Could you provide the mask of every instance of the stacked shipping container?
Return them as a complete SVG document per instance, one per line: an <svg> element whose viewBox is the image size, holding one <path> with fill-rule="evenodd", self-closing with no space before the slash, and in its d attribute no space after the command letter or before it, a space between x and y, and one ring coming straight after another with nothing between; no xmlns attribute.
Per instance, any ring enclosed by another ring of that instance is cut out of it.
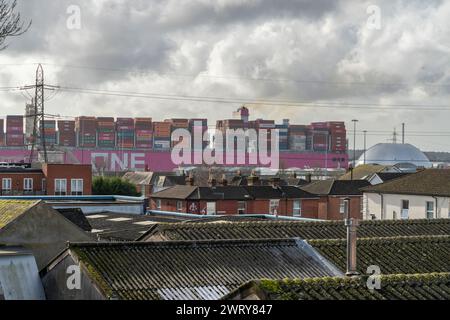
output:
<svg viewBox="0 0 450 320"><path fill-rule="evenodd" d="M110 117L101 117L97 119L97 134L98 132L97 141L98 147L103 148L114 148L116 144L116 126L115 119Z"/></svg>
<svg viewBox="0 0 450 320"><path fill-rule="evenodd" d="M341 153L346 152L347 148L347 134L344 122L330 122L329 121L328 126L330 133L331 140L330 143L330 151L332 152L336 152Z"/></svg>
<svg viewBox="0 0 450 320"><path fill-rule="evenodd" d="M189 122L189 131L191 132L192 136L191 146L194 151L201 151L207 147L209 142L203 141L201 146L196 146L195 143L195 138L196 136L200 137L204 137L206 132L208 131L208 120L206 119L190 119Z"/></svg>
<svg viewBox="0 0 450 320"><path fill-rule="evenodd" d="M177 129L186 129L192 134L192 147L198 149L194 144L194 137L203 137L208 130L208 119L172 119L161 122L153 122L151 118L118 118L116 122L113 117L80 117L73 121L58 121L57 127L55 121L48 120L44 122L46 142L49 146L57 144L64 147L99 148L107 149L122 148L167 151L182 141L172 141L172 133ZM347 134L344 122L317 122L310 125L290 125L288 120L284 120L282 124L276 125L274 121L260 119L246 122L241 119L218 120L215 128L225 134L227 130L247 129L268 130L267 144L269 148L272 137L270 131L277 129L279 133L279 145L280 151L302 152L320 152L345 153L347 149ZM6 120L6 130L4 130L4 120L0 118L0 146L24 147L24 116L8 116ZM202 142L202 149L206 147L209 142ZM247 140L247 147L250 147Z"/></svg>
<svg viewBox="0 0 450 320"><path fill-rule="evenodd" d="M117 146L120 148L130 149L134 148L135 138L135 134L134 119L130 118L117 118L116 126L117 132Z"/></svg>
<svg viewBox="0 0 450 320"><path fill-rule="evenodd" d="M279 136L279 150L282 151L287 151L289 148L289 120L284 120L282 125L276 125L276 129L278 130Z"/></svg>
<svg viewBox="0 0 450 320"><path fill-rule="evenodd" d="M291 125L289 128L289 149L293 151L297 151L302 152L306 150L307 146L307 135L308 127L303 125Z"/></svg>
<svg viewBox="0 0 450 320"><path fill-rule="evenodd" d="M171 144L171 132L172 134L171 127L172 127L170 122L155 122L153 123L154 133L154 150L162 151L163 150L170 150Z"/></svg>
<svg viewBox="0 0 450 320"><path fill-rule="evenodd" d="M317 151L321 152L328 151L329 149L329 132L328 123L326 122L317 122L311 124L312 130L312 143L313 151Z"/></svg>
<svg viewBox="0 0 450 320"><path fill-rule="evenodd" d="M97 123L96 117L80 117L76 119L76 130L78 133L78 146L84 148L92 148L96 147Z"/></svg>
<svg viewBox="0 0 450 320"><path fill-rule="evenodd" d="M38 125L40 125L39 129L41 133L41 139L44 139L47 146L53 146L57 144L57 140L56 121L54 120L45 120Z"/></svg>
<svg viewBox="0 0 450 320"><path fill-rule="evenodd" d="M189 119L172 119L164 121L171 124L171 133L178 129L183 129L188 130L189 128ZM173 140L171 136L171 146L172 148L179 144L183 142L182 138L181 138L177 140Z"/></svg>
<svg viewBox="0 0 450 320"><path fill-rule="evenodd" d="M0 119L0 147L6 146L5 145L5 141L4 126L4 119Z"/></svg>
<svg viewBox="0 0 450 320"><path fill-rule="evenodd" d="M59 144L60 146L69 147L75 147L76 145L75 121L58 121Z"/></svg>
<svg viewBox="0 0 450 320"><path fill-rule="evenodd" d="M152 118L136 118L135 121L135 131L136 137L135 146L136 148L145 149L149 149L149 150L153 148L153 127Z"/></svg>
<svg viewBox="0 0 450 320"><path fill-rule="evenodd" d="M24 145L24 128L23 130L24 122L24 117L22 116L16 116L12 115L14 116L7 116L6 127L6 144L7 146L16 147L23 147Z"/></svg>

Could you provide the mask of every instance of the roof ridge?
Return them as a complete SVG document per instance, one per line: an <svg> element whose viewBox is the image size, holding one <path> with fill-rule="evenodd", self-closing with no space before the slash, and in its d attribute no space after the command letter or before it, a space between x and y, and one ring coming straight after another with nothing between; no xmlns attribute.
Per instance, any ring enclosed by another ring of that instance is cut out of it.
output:
<svg viewBox="0 0 450 320"><path fill-rule="evenodd" d="M362 245L372 242L400 242L398 241L405 242L415 242L427 240L435 240L436 242L443 241L450 241L450 235L421 235L419 236L407 236L385 237L359 238L358 237L358 242L363 242ZM345 243L348 241L345 239L309 239L308 241L314 242L314 243L319 245L322 244L336 244Z"/></svg>
<svg viewBox="0 0 450 320"><path fill-rule="evenodd" d="M130 247L134 248L141 247L154 247L177 246L192 246L196 247L200 245L239 245L253 245L257 244L266 245L270 243L277 244L283 244L283 243L295 245L296 243L294 238L290 239L276 238L270 238L266 239L229 239L207 240L179 240L157 241L144 242L140 241L122 242L90 242L68 243L68 248L95 248L106 247L104 248L113 247Z"/></svg>

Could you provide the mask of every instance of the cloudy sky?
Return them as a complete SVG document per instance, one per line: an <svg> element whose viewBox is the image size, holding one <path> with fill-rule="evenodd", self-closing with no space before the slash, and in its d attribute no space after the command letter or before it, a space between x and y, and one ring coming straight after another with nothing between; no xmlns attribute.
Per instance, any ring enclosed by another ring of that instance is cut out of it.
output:
<svg viewBox="0 0 450 320"><path fill-rule="evenodd" d="M32 28L22 37L8 40L9 47L0 53L0 87L32 84L37 62L44 63L47 83L64 87L123 92L123 96L62 91L49 93L51 99L47 103L47 112L69 117L78 115L149 116L160 120L172 117L208 117L212 123L221 118L230 118L241 102L248 102L253 118L283 119L290 118L293 123L305 124L313 121L342 120L351 128L351 119L359 119L359 130L369 130L368 145L389 141L395 127L400 132L402 121L407 124L408 141L427 151L450 151L449 105L450 79L450 1L388 1L218 0L18 0L23 18L33 20ZM27 97L26 93L0 91L0 105L1 115L22 113ZM137 98L135 93L153 94ZM155 99L155 95L163 95L165 99ZM358 143L362 148L362 137L358 136Z"/></svg>

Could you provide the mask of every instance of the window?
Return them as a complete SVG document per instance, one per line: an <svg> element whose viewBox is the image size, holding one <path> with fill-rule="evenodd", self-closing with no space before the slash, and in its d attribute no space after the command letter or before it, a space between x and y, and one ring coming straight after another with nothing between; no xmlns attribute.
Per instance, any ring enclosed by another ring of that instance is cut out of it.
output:
<svg viewBox="0 0 450 320"><path fill-rule="evenodd" d="M402 200L402 205L401 218L405 220L408 219L409 219L409 200Z"/></svg>
<svg viewBox="0 0 450 320"><path fill-rule="evenodd" d="M246 206L247 208L247 203L244 201L239 201L238 204L238 214L241 215L246 214L247 209Z"/></svg>
<svg viewBox="0 0 450 320"><path fill-rule="evenodd" d="M71 195L78 196L82 196L83 194L83 186L84 182L83 179L72 179L71 182Z"/></svg>
<svg viewBox="0 0 450 320"><path fill-rule="evenodd" d="M182 212L183 210L183 202L181 201L177 201L177 210L178 212Z"/></svg>
<svg viewBox="0 0 450 320"><path fill-rule="evenodd" d="M156 207L157 210L161 210L162 208L162 204L160 199L158 199L155 201Z"/></svg>
<svg viewBox="0 0 450 320"><path fill-rule="evenodd" d="M279 207L280 200L270 200L270 206L269 211L271 215L278 215Z"/></svg>
<svg viewBox="0 0 450 320"><path fill-rule="evenodd" d="M434 217L434 202L430 201L426 202L426 218L429 219L433 219Z"/></svg>
<svg viewBox="0 0 450 320"><path fill-rule="evenodd" d="M294 200L293 203L293 216L301 217L300 216L302 215L301 200Z"/></svg>
<svg viewBox="0 0 450 320"><path fill-rule="evenodd" d="M42 183L42 191L45 192L46 192L47 188L46 183L46 179L44 178L41 183Z"/></svg>
<svg viewBox="0 0 450 320"><path fill-rule="evenodd" d="M207 205L207 215L216 215L216 203L214 202L208 202Z"/></svg>
<svg viewBox="0 0 450 320"><path fill-rule="evenodd" d="M31 178L24 178L23 183L23 190L26 192L32 192L33 190L33 179Z"/></svg>
<svg viewBox="0 0 450 320"><path fill-rule="evenodd" d="M67 179L55 179L55 195L58 196L65 196L67 193Z"/></svg>
<svg viewBox="0 0 450 320"><path fill-rule="evenodd" d="M12 179L10 178L3 178L2 181L2 189L3 191L7 191L7 192L11 191L12 187Z"/></svg>
<svg viewBox="0 0 450 320"><path fill-rule="evenodd" d="M340 201L339 210L340 214L345 215L347 212L348 206L348 202L345 198L341 198Z"/></svg>

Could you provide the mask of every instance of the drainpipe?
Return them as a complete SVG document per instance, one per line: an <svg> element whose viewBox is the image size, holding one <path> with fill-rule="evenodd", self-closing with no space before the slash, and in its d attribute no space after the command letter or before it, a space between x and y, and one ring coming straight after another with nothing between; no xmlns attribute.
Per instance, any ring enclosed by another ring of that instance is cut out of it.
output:
<svg viewBox="0 0 450 320"><path fill-rule="evenodd" d="M346 198L344 201L346 202L346 214L345 225L347 229L347 267L346 276L355 276L359 275L357 268L357 228L359 224L357 220L350 217L350 198Z"/></svg>
<svg viewBox="0 0 450 320"><path fill-rule="evenodd" d="M384 199L383 194L378 194L380 195L381 203L380 210L381 208L380 216L381 220L384 220Z"/></svg>
<svg viewBox="0 0 450 320"><path fill-rule="evenodd" d="M435 218L437 219L441 217L438 217L438 198L434 196L433 197L435 200Z"/></svg>

